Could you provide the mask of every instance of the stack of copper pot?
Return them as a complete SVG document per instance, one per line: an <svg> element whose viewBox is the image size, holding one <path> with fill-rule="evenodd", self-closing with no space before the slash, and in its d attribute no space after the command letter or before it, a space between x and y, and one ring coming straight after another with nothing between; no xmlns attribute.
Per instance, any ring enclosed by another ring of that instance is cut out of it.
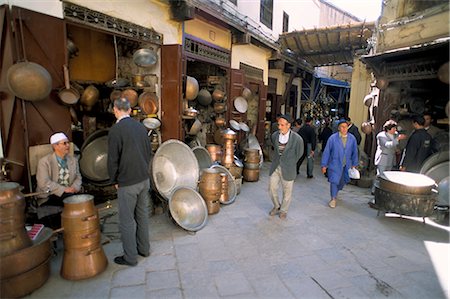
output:
<svg viewBox="0 0 450 299"><path fill-rule="evenodd" d="M233 165L229 168L229 170L233 177L235 181L236 187L236 194L239 194L240 192L241 187L242 183L242 175L244 164L236 157L235 157Z"/></svg>
<svg viewBox="0 0 450 299"><path fill-rule="evenodd" d="M209 215L219 213L220 207L220 202L219 200L221 196L222 190L222 184L220 172L216 169L212 168L207 168L202 170L202 172L199 184L199 192L202 196L205 201Z"/></svg>
<svg viewBox="0 0 450 299"><path fill-rule="evenodd" d="M93 196L85 194L86 195L75 195L64 199L64 208L61 215L64 232L64 252L61 270L61 276L66 279L71 280L78 280L92 277L102 272L106 269L108 263L101 244L101 235L99 221L98 212L94 205Z"/></svg>
<svg viewBox="0 0 450 299"><path fill-rule="evenodd" d="M255 182L259 180L260 164L260 154L258 149L251 149L247 148L245 149L244 150L244 156L245 156L244 160L243 179L248 182Z"/></svg>
<svg viewBox="0 0 450 299"><path fill-rule="evenodd" d="M234 163L234 143L237 137L236 133L232 130L228 128L228 129L223 130L222 134L223 138L224 146L224 150L221 162L222 165L229 169Z"/></svg>
<svg viewBox="0 0 450 299"><path fill-rule="evenodd" d="M25 228L25 202L24 195L20 192L18 183L8 182L0 182L0 257L1 261L0 272L0 293L2 298L15 298L24 296L41 287L48 279L50 272L50 265L51 253L50 238L52 235L52 229L44 228L33 242L28 235Z"/></svg>

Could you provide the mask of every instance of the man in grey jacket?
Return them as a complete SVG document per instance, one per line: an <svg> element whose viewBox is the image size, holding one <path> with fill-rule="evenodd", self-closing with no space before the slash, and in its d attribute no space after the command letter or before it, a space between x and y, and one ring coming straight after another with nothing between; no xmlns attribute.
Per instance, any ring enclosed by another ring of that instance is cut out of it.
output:
<svg viewBox="0 0 450 299"><path fill-rule="evenodd" d="M274 149L270 171L270 179L269 188L270 196L274 206L268 215L273 216L279 214L280 219L284 219L287 217L287 213L292 197L293 184L297 174L296 169L296 163L303 154L304 146L302 138L296 133L290 130L291 122L289 115L281 115L278 121L278 130L272 134L271 139ZM281 183L283 198L280 204L278 192Z"/></svg>
<svg viewBox="0 0 450 299"><path fill-rule="evenodd" d="M374 163L377 167L377 177L382 175L386 171L391 170L395 164L395 156L399 140L407 139L407 135L397 133L397 123L393 120L387 120L383 126L383 131L377 134L376 138L377 140L377 146ZM375 184L372 187L372 194L375 190Z"/></svg>

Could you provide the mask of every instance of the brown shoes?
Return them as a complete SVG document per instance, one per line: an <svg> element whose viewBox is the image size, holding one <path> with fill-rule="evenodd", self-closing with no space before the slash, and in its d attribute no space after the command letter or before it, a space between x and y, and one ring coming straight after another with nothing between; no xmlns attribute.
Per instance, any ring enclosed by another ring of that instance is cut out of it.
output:
<svg viewBox="0 0 450 299"><path fill-rule="evenodd" d="M274 216L278 214L279 212L279 208L273 208L269 213L270 216Z"/></svg>
<svg viewBox="0 0 450 299"><path fill-rule="evenodd" d="M330 208L335 208L336 206L336 199L334 198L332 198L329 203L330 204L328 204Z"/></svg>
<svg viewBox="0 0 450 299"><path fill-rule="evenodd" d="M279 214L279 218L282 219L286 219L287 215L288 214L284 212L280 212Z"/></svg>

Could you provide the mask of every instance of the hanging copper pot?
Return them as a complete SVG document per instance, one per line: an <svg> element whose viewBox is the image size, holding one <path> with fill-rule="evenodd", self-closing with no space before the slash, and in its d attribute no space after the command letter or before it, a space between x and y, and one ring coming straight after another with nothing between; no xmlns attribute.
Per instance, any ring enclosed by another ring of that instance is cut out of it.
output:
<svg viewBox="0 0 450 299"><path fill-rule="evenodd" d="M59 98L60 98L63 103L69 105L73 105L77 103L80 98L80 94L77 89L74 88L70 86L69 75L69 71L67 65L64 65L63 68L64 80L65 86L58 93Z"/></svg>
<svg viewBox="0 0 450 299"><path fill-rule="evenodd" d="M221 102L218 102L214 103L214 112L219 113L224 113L226 110L226 103Z"/></svg>
<svg viewBox="0 0 450 299"><path fill-rule="evenodd" d="M113 102L121 97L122 91L120 90L113 90L110 95L110 99L112 103Z"/></svg>
<svg viewBox="0 0 450 299"><path fill-rule="evenodd" d="M212 99L217 102L219 102L223 100L225 96L225 92L221 90L216 88L213 92L212 95Z"/></svg>
<svg viewBox="0 0 450 299"><path fill-rule="evenodd" d="M95 105L99 98L99 91L95 86L91 85L89 85L84 91L81 97L80 103L82 104L85 110L91 110L94 105Z"/></svg>
<svg viewBox="0 0 450 299"><path fill-rule="evenodd" d="M128 99L129 102L131 107L135 107L137 105L138 101L138 93L133 89L130 88L126 89L122 92L121 97Z"/></svg>
<svg viewBox="0 0 450 299"><path fill-rule="evenodd" d="M372 128L373 130L371 123L367 122L363 122L361 125L361 129L363 133L368 134L372 133Z"/></svg>
<svg viewBox="0 0 450 299"><path fill-rule="evenodd" d="M138 104L144 114L155 114L157 113L159 109L158 98L155 93L146 91L141 94L138 99Z"/></svg>
<svg viewBox="0 0 450 299"><path fill-rule="evenodd" d="M200 105L205 106L209 106L212 101L212 97L210 92L205 88L202 88L198 93L196 100Z"/></svg>
<svg viewBox="0 0 450 299"><path fill-rule="evenodd" d="M194 100L197 96L199 92L199 85L197 80L193 77L187 76L186 79L186 94L185 96L187 100Z"/></svg>
<svg viewBox="0 0 450 299"><path fill-rule="evenodd" d="M216 117L215 122L216 126L221 127L223 127L225 124L225 118L223 117Z"/></svg>

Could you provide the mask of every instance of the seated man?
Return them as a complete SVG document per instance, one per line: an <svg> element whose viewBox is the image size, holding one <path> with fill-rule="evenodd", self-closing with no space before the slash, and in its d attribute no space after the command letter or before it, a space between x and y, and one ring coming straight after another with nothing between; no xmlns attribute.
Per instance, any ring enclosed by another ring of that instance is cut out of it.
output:
<svg viewBox="0 0 450 299"><path fill-rule="evenodd" d="M76 193L80 192L82 181L77 159L70 155L69 156L70 143L67 137L64 133L55 133L49 138L53 149L53 153L46 155L39 160L36 174L37 186L37 192L49 192L50 195L46 195L44 200L40 199L42 205L63 206L63 199Z"/></svg>

